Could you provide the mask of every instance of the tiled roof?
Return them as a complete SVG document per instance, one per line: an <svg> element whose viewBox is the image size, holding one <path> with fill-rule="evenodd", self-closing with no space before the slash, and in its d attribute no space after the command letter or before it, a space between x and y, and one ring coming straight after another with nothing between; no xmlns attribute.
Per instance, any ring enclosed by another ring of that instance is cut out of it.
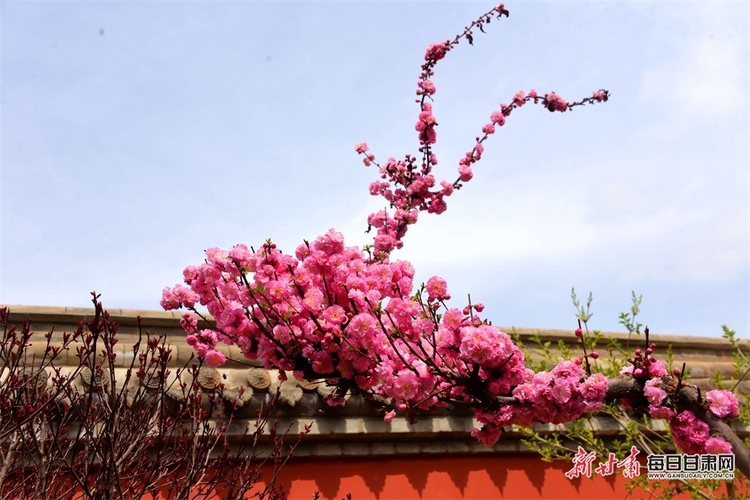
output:
<svg viewBox="0 0 750 500"><path fill-rule="evenodd" d="M245 360L237 347L221 347L230 361L218 369L202 367L198 382L206 392L212 392L221 383L225 385L224 398L236 398L240 406L230 431L242 435L247 426L254 426L258 408L279 388L281 403L276 406L274 418L279 420L280 429L288 428L295 434L306 425L311 425L311 432L294 454L298 456L312 455L329 456L496 452L521 452L525 449L517 435L507 434L493 448L486 448L468 435L476 422L466 409L444 410L437 413L419 416L417 424L410 424L403 418L396 418L388 423L383 422L383 409L376 404L359 397L350 397L343 407L329 407L323 403L323 398L330 390L325 384L294 380L289 373L289 380L281 382L277 371L264 369L259 361ZM704 389L711 388L715 373L730 378L734 376L733 347L726 339L668 335L650 335L650 341L659 344L654 355L663 360L670 346L676 367L686 363L689 381ZM139 337L138 316L143 332L164 336L172 352L171 367L185 366L194 354L179 323L181 313L143 310L110 310L110 317L118 323L117 363L119 372L124 372L133 359L133 345ZM10 323L19 324L25 320L29 321L32 330L41 335L54 329L53 340L62 336L62 332L75 330L78 323L93 318L93 309L61 307L23 306L10 306ZM504 330L515 332L524 345L531 346L533 334L554 347L561 341L575 354L581 352L573 331L517 328ZM597 433L604 437L616 434L619 428L616 422L604 416L590 420ZM632 349L645 340L641 336L606 332L604 336L614 338L623 346L629 343ZM78 360L71 349L64 356L63 363L77 366ZM175 399L184 398L178 386L174 384L167 395ZM750 394L750 381L741 381L739 387L741 394ZM556 426L539 424L539 432L555 432ZM735 427L740 435L750 435L750 429ZM665 430L661 422L654 422L655 431ZM747 341L742 341L742 349L748 348ZM537 360L538 356L531 352L531 360Z"/></svg>

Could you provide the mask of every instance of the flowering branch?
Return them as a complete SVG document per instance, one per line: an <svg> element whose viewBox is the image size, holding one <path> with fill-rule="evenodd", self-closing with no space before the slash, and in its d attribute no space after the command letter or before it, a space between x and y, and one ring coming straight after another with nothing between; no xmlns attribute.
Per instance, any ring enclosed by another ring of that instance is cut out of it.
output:
<svg viewBox="0 0 750 500"><path fill-rule="evenodd" d="M676 393L679 407L691 412L699 420L707 425L710 431L727 441L731 446L731 451L735 456L735 464L742 474L750 479L750 452L742 441L725 421L712 412L710 404L706 399L701 397L699 389L692 386L684 385ZM628 374L609 379L606 397L606 402L635 401L644 398L645 388L644 382Z"/></svg>
<svg viewBox="0 0 750 500"><path fill-rule="evenodd" d="M284 254L269 240L257 252L241 244L227 251L215 248L206 251L206 263L184 269L184 284L164 289L161 303L165 310L187 308L182 322L190 345L213 367L225 363L225 355L216 349L217 343L236 344L247 358L263 360L265 367L293 371L298 379L324 379L337 388L326 402L339 405L348 391L383 401L393 409L385 415L388 421L400 410L412 421L419 410L431 410L451 404L471 407L483 427L471 433L488 446L495 443L506 425L529 427L539 422L565 423L602 409L605 401L611 398L670 422L676 443L687 453L728 452L738 441L724 439L726 429L718 419L736 418L737 399L727 391L708 391L712 414L685 395L682 378L669 375L663 363L653 357L653 344L635 351L620 379L610 380L600 373L592 373L588 358L597 359L595 351L576 361L562 361L550 371L534 372L525 366L524 355L509 337L480 316L485 306L470 303L462 310L450 307L447 282L435 276L414 291L414 269L409 262L390 259L393 250L401 247L409 225L416 223L420 212L440 214L448 208L445 199L473 178L472 166L481 159L486 141L516 109L531 101L553 112L566 112L585 105L608 101L610 92L602 89L577 102L568 102L555 93L516 92L510 104L501 104L458 165L458 179L437 182L432 170L438 162L432 146L438 141L432 103L436 88L432 80L435 65L464 38L473 44L473 30L509 13L501 4L475 21L453 40L429 45L417 85L419 115L416 125L421 163L412 155L378 164L366 143L355 145L366 166L377 165L381 180L370 184L370 194L385 197L391 208L368 215L369 229L376 228L373 244L362 249L345 246L343 235L332 229L312 242L299 245L293 255ZM216 319L213 327L198 329L201 305Z"/></svg>

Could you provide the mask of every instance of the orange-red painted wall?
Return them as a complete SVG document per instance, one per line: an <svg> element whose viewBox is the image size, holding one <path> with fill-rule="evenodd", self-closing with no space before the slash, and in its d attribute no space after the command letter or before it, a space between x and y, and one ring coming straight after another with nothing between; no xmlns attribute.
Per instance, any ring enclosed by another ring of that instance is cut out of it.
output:
<svg viewBox="0 0 750 500"><path fill-rule="evenodd" d="M625 485L628 481L620 475L569 480L563 474L571 468L571 464L562 462L553 464L543 462L537 455L496 456L498 455L474 455L465 456L364 459L360 458L342 459L301 459L288 462L281 472L279 482L289 494L289 500L310 500L315 491L320 491L320 499L341 500L350 492L353 500L376 499L581 499L617 499L649 497L643 490L629 496ZM674 498L690 498L681 495Z"/></svg>

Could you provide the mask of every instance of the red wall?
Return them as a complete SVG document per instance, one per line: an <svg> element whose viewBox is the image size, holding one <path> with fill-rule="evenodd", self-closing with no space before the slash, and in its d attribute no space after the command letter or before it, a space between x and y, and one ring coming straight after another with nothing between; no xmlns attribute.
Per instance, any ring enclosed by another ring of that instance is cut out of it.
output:
<svg viewBox="0 0 750 500"><path fill-rule="evenodd" d="M315 491L320 491L320 499L341 500L349 492L353 500L374 499L538 499L617 499L649 497L643 489L628 498L627 481L620 475L569 480L564 474L572 465L562 462L553 464L545 463L536 455L499 456L474 454L465 456L367 459L300 459L288 462L280 473L279 482L289 493L289 500L311 499ZM674 498L690 498L681 495Z"/></svg>

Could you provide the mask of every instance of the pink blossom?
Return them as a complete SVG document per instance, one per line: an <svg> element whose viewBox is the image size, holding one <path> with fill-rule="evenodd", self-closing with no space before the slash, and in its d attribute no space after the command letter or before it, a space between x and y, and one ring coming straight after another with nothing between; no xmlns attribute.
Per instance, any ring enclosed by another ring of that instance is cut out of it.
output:
<svg viewBox="0 0 750 500"><path fill-rule="evenodd" d="M386 253L390 253L396 246L396 238L389 234L378 233L375 238L374 245L375 250L381 252Z"/></svg>
<svg viewBox="0 0 750 500"><path fill-rule="evenodd" d="M324 297L322 291L316 288L311 288L305 293L305 297L303 301L304 304L309 311L318 311L323 305L323 301Z"/></svg>
<svg viewBox="0 0 750 500"><path fill-rule="evenodd" d="M445 42L439 43L434 43L429 46L427 50L425 55L425 59L429 62L436 62L444 58L448 48Z"/></svg>
<svg viewBox="0 0 750 500"><path fill-rule="evenodd" d="M325 374L332 373L335 369L332 358L330 354L325 352L315 352L312 357L312 366L316 373L321 374Z"/></svg>
<svg viewBox="0 0 750 500"><path fill-rule="evenodd" d="M360 313L353 317L346 329L348 333L360 336L373 336L378 330L377 322L370 314Z"/></svg>
<svg viewBox="0 0 750 500"><path fill-rule="evenodd" d="M688 454L699 454L704 452L705 443L709 436L709 428L707 424L696 417L692 412L685 410L679 414L670 421L670 429L676 445L684 452Z"/></svg>
<svg viewBox="0 0 750 500"><path fill-rule="evenodd" d="M432 276L428 281L426 285L426 290L428 294L428 301L441 300L446 300L447 292L447 285L446 281L442 278L436 276Z"/></svg>
<svg viewBox="0 0 750 500"><path fill-rule="evenodd" d="M515 357L514 346L509 337L503 332L494 327L487 325L483 325L476 327L471 326L460 328L461 337L460 352L462 358L472 363L477 363L479 366L491 368L499 366L509 360L511 356Z"/></svg>
<svg viewBox="0 0 750 500"><path fill-rule="evenodd" d="M211 350L206 353L204 357L207 365L211 367L215 367L223 365L226 361L226 356L221 351Z"/></svg>
<svg viewBox="0 0 750 500"><path fill-rule="evenodd" d="M458 329L461 325L463 319L463 315L461 311L455 308L453 308L446 311L443 315L442 324L450 329Z"/></svg>
<svg viewBox="0 0 750 500"><path fill-rule="evenodd" d="M472 155L475 161L476 161L480 160L484 150L484 148L481 142L476 142L478 143L474 146L473 155Z"/></svg>
<svg viewBox="0 0 750 500"><path fill-rule="evenodd" d="M198 337L201 342L213 348L216 346L219 340L216 332L212 330L208 329L203 329L198 333Z"/></svg>
<svg viewBox="0 0 750 500"><path fill-rule="evenodd" d="M420 135L420 144L434 144L436 141L436 132L434 127L427 127Z"/></svg>
<svg viewBox="0 0 750 500"><path fill-rule="evenodd" d="M230 258L236 261L241 267L250 269L254 267L254 257L250 250L246 245L242 244L238 244L231 249L229 253Z"/></svg>
<svg viewBox="0 0 750 500"><path fill-rule="evenodd" d="M491 119L492 123L497 125L502 127L505 123L506 118L505 117L501 112L496 111L491 114Z"/></svg>
<svg viewBox="0 0 750 500"><path fill-rule="evenodd" d="M419 118L418 127L420 123L423 124L422 128L416 128L421 131L425 127L431 127L437 124L437 122L433 114L429 111L424 111L419 114Z"/></svg>
<svg viewBox="0 0 750 500"><path fill-rule="evenodd" d="M453 184L446 181L441 181L441 187L443 188L442 193L443 191L444 196L449 196L453 193L454 189Z"/></svg>
<svg viewBox="0 0 750 500"><path fill-rule="evenodd" d="M486 424L480 429L476 428L472 430L471 435L480 441L486 446L493 446L498 440L501 434L501 429L497 426L493 424Z"/></svg>
<svg viewBox="0 0 750 500"><path fill-rule="evenodd" d="M419 390L419 382L415 373L410 370L406 369L400 371L398 375L393 380L393 385L390 391L392 397L402 400L412 400Z"/></svg>
<svg viewBox="0 0 750 500"><path fill-rule="evenodd" d="M545 105L549 111L556 111L563 112L567 110L568 104L563 98L553 92L545 96Z"/></svg>
<svg viewBox="0 0 750 500"><path fill-rule="evenodd" d="M369 150L367 143L363 142L355 145L355 151L360 154L364 153Z"/></svg>
<svg viewBox="0 0 750 500"><path fill-rule="evenodd" d="M538 386L530 383L525 383L517 386L513 389L512 394L514 398L521 402L531 402L535 400L538 396L539 390Z"/></svg>
<svg viewBox="0 0 750 500"><path fill-rule="evenodd" d="M572 362L567 360L563 360L556 365L553 369L551 373L556 377L567 378L569 377L574 378L580 378L584 373L581 367Z"/></svg>
<svg viewBox="0 0 750 500"><path fill-rule="evenodd" d="M190 314L184 314L180 320L180 323L183 329L187 332L195 332L198 324L197 319L194 315Z"/></svg>
<svg viewBox="0 0 750 500"><path fill-rule="evenodd" d="M344 250L344 238L342 233L332 228L324 234L318 237L313 244L313 249L323 251L328 256L340 253Z"/></svg>
<svg viewBox="0 0 750 500"><path fill-rule="evenodd" d="M727 441L720 437L711 437L706 440L705 447L705 453L712 454L729 454L733 452L731 444L727 442Z"/></svg>
<svg viewBox="0 0 750 500"><path fill-rule="evenodd" d="M669 407L659 406L649 405L649 414L654 418L666 420L670 420L676 416L677 412Z"/></svg>
<svg viewBox="0 0 750 500"><path fill-rule="evenodd" d="M666 391L665 391L659 387L660 380L656 379L651 379L646 382L644 389L644 395L651 405L658 406L663 402L667 395Z"/></svg>
<svg viewBox="0 0 750 500"><path fill-rule="evenodd" d="M280 342L284 344L290 343L293 337L292 330L288 326L284 325L275 325L272 330L274 338Z"/></svg>
<svg viewBox="0 0 750 500"><path fill-rule="evenodd" d="M581 394L585 400L595 402L603 402L608 388L608 380L604 375L597 373L590 376L581 384L580 389Z"/></svg>
<svg viewBox="0 0 750 500"><path fill-rule="evenodd" d="M570 381L565 379L557 379L552 388L551 394L557 403L562 405L568 402L573 394L573 389L572 385Z"/></svg>
<svg viewBox="0 0 750 500"><path fill-rule="evenodd" d="M191 347L193 347L199 357L201 357L205 358L208 353L210 352L210 348L206 344L200 343L198 343Z"/></svg>
<svg viewBox="0 0 750 500"><path fill-rule="evenodd" d="M468 182L469 181L473 178L473 174L472 170L470 166L466 164L462 164L459 168L459 179L464 182Z"/></svg>
<svg viewBox="0 0 750 500"><path fill-rule="evenodd" d="M709 408L713 414L720 418L730 417L731 418L736 418L739 414L739 402L732 392L725 390L711 390L706 393L705 397L709 402Z"/></svg>
<svg viewBox="0 0 750 500"><path fill-rule="evenodd" d="M323 316L325 320L329 323L338 325L343 323L347 319L345 310L341 306L337 305L333 305L323 310Z"/></svg>
<svg viewBox="0 0 750 500"><path fill-rule="evenodd" d="M666 367L662 361L651 358L650 357L650 361L648 365L648 371L649 375L653 378L659 378L667 375L668 372Z"/></svg>
<svg viewBox="0 0 750 500"><path fill-rule="evenodd" d="M175 293L169 287L165 287L162 293L162 297L160 303L163 309L168 310L174 310L179 309L182 305L179 299Z"/></svg>
<svg viewBox="0 0 750 500"><path fill-rule="evenodd" d="M432 95L436 92L436 88L432 81L428 80L424 80L419 82L418 81L418 85L421 90L418 94L423 94Z"/></svg>

